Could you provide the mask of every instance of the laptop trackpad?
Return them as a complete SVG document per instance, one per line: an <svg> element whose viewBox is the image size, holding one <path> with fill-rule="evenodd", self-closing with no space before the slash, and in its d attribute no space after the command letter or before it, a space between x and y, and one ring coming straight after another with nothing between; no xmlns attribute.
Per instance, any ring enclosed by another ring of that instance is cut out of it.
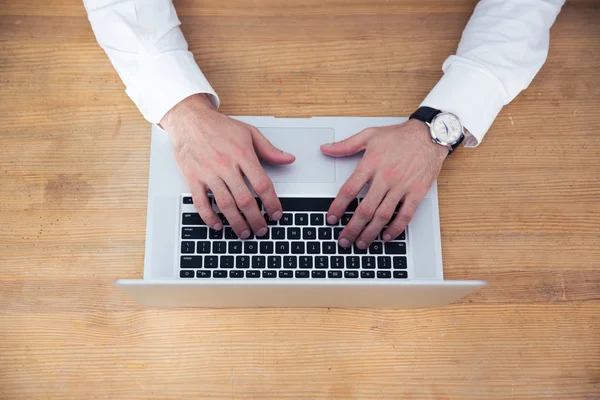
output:
<svg viewBox="0 0 600 400"><path fill-rule="evenodd" d="M334 130L330 128L257 128L278 148L292 154L296 157L295 162L289 165L278 166L262 163L265 170L273 182L286 183L320 183L335 182L336 178L335 169L335 159L322 154L319 148L321 144L329 143L334 141Z"/></svg>

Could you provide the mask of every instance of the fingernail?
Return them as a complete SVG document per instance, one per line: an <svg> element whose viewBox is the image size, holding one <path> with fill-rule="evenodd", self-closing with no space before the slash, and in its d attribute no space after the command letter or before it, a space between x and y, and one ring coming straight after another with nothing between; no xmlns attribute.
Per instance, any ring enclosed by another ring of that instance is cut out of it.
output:
<svg viewBox="0 0 600 400"><path fill-rule="evenodd" d="M322 146L326 147L330 147L334 144L332 143L327 143Z"/></svg>
<svg viewBox="0 0 600 400"><path fill-rule="evenodd" d="M212 228L214 229L212 230L220 230L222 229L222 225L221 223L217 223L215 224L214 224Z"/></svg>
<svg viewBox="0 0 600 400"><path fill-rule="evenodd" d="M346 248L350 246L350 242L347 239L343 238L340 241L340 246Z"/></svg>
<svg viewBox="0 0 600 400"><path fill-rule="evenodd" d="M241 236L239 236L243 239L247 239L250 235L250 231L248 230L244 230L241 234Z"/></svg>
<svg viewBox="0 0 600 400"><path fill-rule="evenodd" d="M366 249L367 247L366 243L364 241L361 241L357 242L357 247L360 249Z"/></svg>
<svg viewBox="0 0 600 400"><path fill-rule="evenodd" d="M337 222L337 217L333 215L329 215L328 214L327 219L328 224L336 224Z"/></svg>
<svg viewBox="0 0 600 400"><path fill-rule="evenodd" d="M390 241L392 238L390 234L384 234L383 236L383 240L386 241Z"/></svg>
<svg viewBox="0 0 600 400"><path fill-rule="evenodd" d="M282 213L280 211L276 211L276 213L275 211L271 217L272 220L280 220L282 217Z"/></svg>
<svg viewBox="0 0 600 400"><path fill-rule="evenodd" d="M267 228L265 227L258 229L257 235L258 237L262 237L262 236L266 235L267 231Z"/></svg>

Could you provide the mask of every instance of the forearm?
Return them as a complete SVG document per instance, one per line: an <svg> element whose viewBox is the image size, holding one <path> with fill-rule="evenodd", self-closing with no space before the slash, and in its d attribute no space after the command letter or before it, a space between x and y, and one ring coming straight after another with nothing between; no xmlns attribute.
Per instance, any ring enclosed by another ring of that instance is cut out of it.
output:
<svg viewBox="0 0 600 400"><path fill-rule="evenodd" d="M126 92L149 122L158 123L169 110L183 99L195 93L206 93L214 106L218 107L218 97L196 63L192 54L188 49L187 43L179 27L180 22L177 16L171 0L83 0L95 35L100 45L106 52L126 87Z"/></svg>
<svg viewBox="0 0 600 400"><path fill-rule="evenodd" d="M503 106L507 104L529 85L546 60L549 44L549 31L565 0L480 0L464 31L456 55L450 56L443 65L444 75L422 104L428 106L456 113L471 134L465 141L465 145L472 146L479 144Z"/></svg>

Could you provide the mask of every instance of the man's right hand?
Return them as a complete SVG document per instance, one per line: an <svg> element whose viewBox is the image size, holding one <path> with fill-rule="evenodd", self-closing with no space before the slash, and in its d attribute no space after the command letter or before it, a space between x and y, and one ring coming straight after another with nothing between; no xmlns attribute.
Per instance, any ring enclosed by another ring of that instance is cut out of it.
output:
<svg viewBox="0 0 600 400"><path fill-rule="evenodd" d="M244 181L245 175L262 202L271 219L278 220L282 217L282 208L272 182L260 164L259 159L272 164L288 164L294 162L295 157L274 147L255 127L230 118L214 109L205 94L197 94L184 99L169 111L161 120L161 125L169 134L173 142L176 160L190 188L195 206L204 221L214 229L219 230L223 227L220 219L213 209L207 194L208 189L212 192L219 208L239 237L246 240L250 235L250 228L260 237L267 233L267 225L251 192Z"/></svg>

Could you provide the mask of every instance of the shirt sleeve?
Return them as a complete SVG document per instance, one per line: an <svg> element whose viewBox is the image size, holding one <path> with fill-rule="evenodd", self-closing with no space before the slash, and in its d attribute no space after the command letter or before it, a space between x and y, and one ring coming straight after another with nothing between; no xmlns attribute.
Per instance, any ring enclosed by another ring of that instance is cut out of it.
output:
<svg viewBox="0 0 600 400"><path fill-rule="evenodd" d="M565 0L481 0L477 5L464 31L456 53L448 58L443 65L444 75L423 102L421 106L427 106L454 113L458 116L468 131L464 143L468 147L474 147L478 145L503 107L511 101L529 85L546 60L549 44L549 31Z"/></svg>
<svg viewBox="0 0 600 400"><path fill-rule="evenodd" d="M153 123L159 123L163 116L175 105L190 95L198 93L206 93L215 107L219 106L219 98L196 63L192 53L188 51L187 43L179 27L180 23L171 0L83 0L96 38L109 57L116 70L126 87L126 93L133 101L147 120Z"/></svg>

